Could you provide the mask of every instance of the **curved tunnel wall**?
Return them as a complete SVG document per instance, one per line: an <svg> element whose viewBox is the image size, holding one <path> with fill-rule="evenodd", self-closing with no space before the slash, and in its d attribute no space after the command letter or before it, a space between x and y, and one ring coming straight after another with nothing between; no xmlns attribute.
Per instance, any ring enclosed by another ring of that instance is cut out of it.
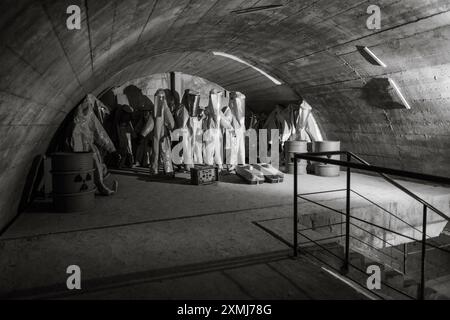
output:
<svg viewBox="0 0 450 320"><path fill-rule="evenodd" d="M450 3L446 0L376 1L382 11L381 30L370 30L366 28L368 2L355 0L334 1L322 0L282 1L285 6L279 10L237 16L230 11L267 3L255 0L208 1L170 0L128 0L124 1L98 0L3 0L0 5L0 127L1 142L0 183L2 190L0 197L0 226L5 225L15 214L25 178L34 156L44 152L55 131L68 112L89 92L99 93L110 86L153 73L177 71L200 76L225 87L245 93L250 104L266 111L277 102L290 102L302 96L316 109L316 116L328 138L341 140L344 148L356 152L375 164L450 176L449 102L450 46ZM391 109L377 105L377 99L369 99L366 92L372 78L388 78L395 79L411 106L411 110ZM233 54L257 66L284 82L278 86L250 68L222 57L212 56L212 50ZM82 14L81 30L67 30L66 25L66 7L74 4L80 6ZM359 54L356 46L368 46L387 64L387 68L373 66Z"/></svg>

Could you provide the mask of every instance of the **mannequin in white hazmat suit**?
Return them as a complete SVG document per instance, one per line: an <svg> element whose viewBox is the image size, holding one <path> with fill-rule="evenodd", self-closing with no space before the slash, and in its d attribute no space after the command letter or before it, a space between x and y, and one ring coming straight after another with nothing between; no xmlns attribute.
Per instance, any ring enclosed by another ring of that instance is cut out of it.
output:
<svg viewBox="0 0 450 320"><path fill-rule="evenodd" d="M220 122L221 132L221 143L223 147L221 156L223 161L227 165L229 170L233 170L232 159L232 153L235 148L236 144L236 138L233 126L232 127L233 116L232 112L229 106L225 105L221 111L221 118ZM225 103L228 99L222 102Z"/></svg>
<svg viewBox="0 0 450 320"><path fill-rule="evenodd" d="M310 105L304 100L300 100L298 104L292 104L288 106L285 110L283 110L282 114L286 121L287 127L289 131L289 140L298 141L309 141L311 140L307 131L308 129L308 122L310 114L312 109Z"/></svg>
<svg viewBox="0 0 450 320"><path fill-rule="evenodd" d="M231 160L230 164L234 165L241 164L245 164L245 134L246 130L245 125L245 95L239 92L233 92L230 96L230 108L233 116L232 121L232 127L234 128L235 138L235 143L232 145Z"/></svg>
<svg viewBox="0 0 450 320"><path fill-rule="evenodd" d="M187 124L190 134L190 148L188 155L191 155L192 157L193 164L202 164L203 162L202 148L203 132L202 127L203 117L202 111L199 106L200 99L200 95L197 91L187 90L185 92L185 102L189 117L189 120Z"/></svg>
<svg viewBox="0 0 450 320"><path fill-rule="evenodd" d="M182 136L182 146L183 160L186 171L193 167L194 161L194 144L195 134L197 127L198 121L197 121L198 103L198 96L191 90L187 89L183 95L182 102L174 112L176 127L176 129L179 129L179 135Z"/></svg>
<svg viewBox="0 0 450 320"><path fill-rule="evenodd" d="M92 152L93 156L95 169L94 174L94 181L99 193L103 195L113 195L117 190L118 186L118 182L114 181L112 188L108 188L105 184L103 180L107 170L102 158L100 150L104 150L108 153L116 153L116 149L114 145L98 119L94 112L94 105L99 102L92 94L88 94L81 104L77 108L71 127L69 129L69 136L67 137L66 144L72 152Z"/></svg>
<svg viewBox="0 0 450 320"><path fill-rule="evenodd" d="M204 164L203 155L203 124L205 117L204 110L200 108L199 104L200 100L200 94L196 92L192 102L192 95L190 99L192 106L188 107L190 116L189 121L189 126L191 130L192 134L192 148L193 160L194 164ZM191 91L190 94L194 94Z"/></svg>
<svg viewBox="0 0 450 320"><path fill-rule="evenodd" d="M205 131L203 135L204 147L204 163L208 165L217 165L221 170L223 163L222 157L221 128L220 126L221 122L222 97L223 93L216 90L211 90L209 98L209 104L205 111L206 117L204 124Z"/></svg>
<svg viewBox="0 0 450 320"><path fill-rule="evenodd" d="M163 89L159 89L155 94L154 108L152 116L154 125L152 137L152 150L150 160L150 174L158 174L160 161L161 163L162 161L164 173L169 175L173 175L173 169L171 151L171 144L170 131L174 129L174 120L166 101L166 95Z"/></svg>

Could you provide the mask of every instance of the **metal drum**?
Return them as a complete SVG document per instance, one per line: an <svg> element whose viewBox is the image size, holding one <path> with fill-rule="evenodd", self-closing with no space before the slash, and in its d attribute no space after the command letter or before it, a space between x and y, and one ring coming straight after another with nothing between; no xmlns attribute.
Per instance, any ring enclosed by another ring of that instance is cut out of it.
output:
<svg viewBox="0 0 450 320"><path fill-rule="evenodd" d="M339 176L340 170L339 166L322 163L314 163L315 175L326 177L334 177ZM314 152L323 152L336 151L340 151L340 141L315 141L313 147ZM340 160L340 155L335 155L330 157L329 159ZM328 158L324 156L323 158Z"/></svg>
<svg viewBox="0 0 450 320"><path fill-rule="evenodd" d="M294 174L294 156L293 158L294 153L307 153L307 141L286 141L284 145L286 164L286 173L290 174ZM299 175L307 173L306 169L307 165L307 160L298 160L298 167L297 174Z"/></svg>
<svg viewBox="0 0 450 320"><path fill-rule="evenodd" d="M95 194L94 171L93 154L90 152L81 152L79 153L55 153L51 155L52 159L52 168L53 200L55 210L59 212L73 212L86 211L94 207Z"/></svg>
<svg viewBox="0 0 450 320"><path fill-rule="evenodd" d="M85 171L94 169L93 156L92 152L75 152L71 153L67 152L59 152L51 154L52 162L52 170L57 172L62 171Z"/></svg>
<svg viewBox="0 0 450 320"><path fill-rule="evenodd" d="M59 194L76 193L94 190L95 186L94 184L93 169L89 170L81 171L56 171L52 170L52 183L54 192Z"/></svg>

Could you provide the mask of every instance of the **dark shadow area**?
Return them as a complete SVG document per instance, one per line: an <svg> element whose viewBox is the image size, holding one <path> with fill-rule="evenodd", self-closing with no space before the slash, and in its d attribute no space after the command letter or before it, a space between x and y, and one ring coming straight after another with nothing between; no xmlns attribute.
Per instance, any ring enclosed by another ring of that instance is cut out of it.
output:
<svg viewBox="0 0 450 320"><path fill-rule="evenodd" d="M18 209L18 213L23 212L33 201L36 196L39 183L43 177L44 173L43 166L43 159L44 159L43 155L37 155L33 160L31 167L25 180L25 186L24 186L21 198Z"/></svg>
<svg viewBox="0 0 450 320"><path fill-rule="evenodd" d="M109 136L112 140L112 141L117 143L116 127L115 126L114 119L117 106L117 101L113 91L110 89L103 93L97 98L108 107L110 114L106 116L103 122L103 126ZM105 155L105 163L115 163L117 159L113 159L110 155Z"/></svg>
<svg viewBox="0 0 450 320"><path fill-rule="evenodd" d="M82 294L88 293L99 292L107 290L123 288L135 285L174 279L213 272L252 266L262 264L289 259L290 250L286 249L264 253L244 256L232 257L219 260L207 261L202 262L137 272L84 280ZM6 299L17 299L32 298L36 296L50 298L61 298L79 295L81 292L68 291L65 283L16 291L0 297Z"/></svg>
<svg viewBox="0 0 450 320"><path fill-rule="evenodd" d="M388 78L372 78L362 89L362 98L370 105L382 109L405 109L405 107L399 99L395 90L391 85Z"/></svg>
<svg viewBox="0 0 450 320"><path fill-rule="evenodd" d="M115 108L116 104L116 98L112 90L113 89L109 89L107 90L99 95L98 94L98 99L103 103L111 110L112 110Z"/></svg>
<svg viewBox="0 0 450 320"><path fill-rule="evenodd" d="M172 184L189 185L191 183L189 178L181 177L177 176L173 177L162 175L149 175L149 170L145 168L134 168L130 169L110 169L109 171L114 174L119 175L132 176L136 177L141 181L152 182Z"/></svg>
<svg viewBox="0 0 450 320"><path fill-rule="evenodd" d="M55 213L56 214L61 214L60 212L56 212L53 205L52 198L47 198L49 199L42 199L36 200L22 213L27 214L41 214L39 213L51 214Z"/></svg>
<svg viewBox="0 0 450 320"><path fill-rule="evenodd" d="M238 213L243 213L254 210L273 209L285 206L287 205L284 203L278 203L278 204L238 209L227 210L215 212L210 212L185 216L181 216L143 220L124 223L103 225L99 225L82 228L59 230L55 232L30 234L3 238L2 240L6 241L31 238L35 238L72 233L85 232L89 231L110 229L133 226L147 224L184 220L188 220L193 218L208 217L231 215ZM34 205L30 206L25 214L32 214L39 213L48 214L52 212L43 211L45 206L52 205L51 199L41 201L46 204L37 205L36 208L42 211L31 211L35 208ZM90 214L95 208L90 211L83 212L65 213L64 216L86 214ZM59 212L56 216L61 215Z"/></svg>
<svg viewBox="0 0 450 320"><path fill-rule="evenodd" d="M65 139L69 136L71 131L73 128L73 120L78 106L82 103L85 98L84 98L78 102L66 116L62 122L53 136L49 144L46 154L48 155L54 152L60 152L71 151L67 149L67 148Z"/></svg>
<svg viewBox="0 0 450 320"><path fill-rule="evenodd" d="M227 174L223 175L220 175L219 180L221 183L240 184L247 184L244 180L235 174Z"/></svg>
<svg viewBox="0 0 450 320"><path fill-rule="evenodd" d="M114 174L121 175L138 177L139 180L149 182L155 182L173 184L190 185L191 183L190 174L187 172L176 172L175 177L171 177L163 175L149 175L149 168L138 167L140 168L120 169L110 169L109 171ZM238 184L247 184L244 180L235 174L219 174L219 182L223 183ZM200 185L196 187L201 187L204 185Z"/></svg>
<svg viewBox="0 0 450 320"><path fill-rule="evenodd" d="M131 86L126 87L123 92L127 97L131 107L136 111L143 110L153 110L154 105L153 104L151 100L145 95L143 93L141 89L133 85L129 85Z"/></svg>
<svg viewBox="0 0 450 320"><path fill-rule="evenodd" d="M179 177L169 177L162 175L155 175L149 176L151 175L147 175L145 176L141 176L137 179L139 180L149 182L153 182L171 184L187 185L191 185L191 183L190 179Z"/></svg>

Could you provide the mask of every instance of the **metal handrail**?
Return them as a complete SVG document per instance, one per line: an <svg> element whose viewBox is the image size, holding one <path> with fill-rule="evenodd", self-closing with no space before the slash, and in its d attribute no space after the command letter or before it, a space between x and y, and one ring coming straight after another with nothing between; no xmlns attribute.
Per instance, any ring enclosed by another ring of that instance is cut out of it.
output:
<svg viewBox="0 0 450 320"><path fill-rule="evenodd" d="M450 185L450 178L418 173L407 171L377 166L373 166L353 153L345 151L332 151L330 152L308 153L294 153L295 162L294 169L294 213L293 217L294 237L293 242L294 256L298 256L298 196L298 159L308 160L323 163L346 167L347 184L346 189L346 219L345 223L346 227L345 236L345 254L343 271L348 272L350 264L349 260L350 236L350 218L361 220L355 217L351 217L350 211L351 173L351 168L377 173L390 183L410 196L423 205L423 213L422 236L422 240L412 239L422 244L421 253L422 251L421 264L421 275L419 296L420 300L425 298L425 261L427 241L427 234L426 236L428 207L446 221L450 221L450 218L438 209L385 174L430 182ZM346 155L347 161L329 159L334 155ZM375 226L390 232L396 232L394 231L377 225ZM361 164L351 162L352 158L356 159ZM371 224L367 221L362 221Z"/></svg>
<svg viewBox="0 0 450 320"><path fill-rule="evenodd" d="M386 175L387 174L419 180L436 183L446 184L450 185L450 178L432 175L416 173L414 172L395 169L371 165L367 162L351 152L345 151L334 151L330 152L310 153L297 153L294 155L295 159L301 159L331 164L356 169L374 172L380 175L392 184L416 200L434 211L440 216L450 222L450 218L441 211L394 180ZM363 163L361 164L353 163L349 161L344 161L325 158L321 158L320 156L342 155L342 153Z"/></svg>
<svg viewBox="0 0 450 320"><path fill-rule="evenodd" d="M319 243L317 242L323 240L321 239L315 241L307 236L303 234L302 235L302 236L311 242L313 242L319 247L325 251L329 254L335 257L340 260L345 262L345 257L344 259L342 258L338 255ZM401 291L393 286L389 285L390 284L385 283L386 286L392 290L396 292L409 298L414 299L413 297L406 293ZM352 266L354 269L362 273L366 274L365 271L358 267L354 266ZM313 255L306 250L304 251L307 253ZM377 292L374 294L378 296ZM345 235L341 235L340 237L344 236ZM321 261L325 263L327 262Z"/></svg>
<svg viewBox="0 0 450 320"><path fill-rule="evenodd" d="M379 173L380 177L381 176L387 181L418 201L425 205L434 211L443 218L449 221L450 221L450 218L430 204L423 199L417 196L417 195L406 188L388 176L382 173ZM364 164L371 166L370 163L369 163L358 156L351 152L348 152L351 156L353 158ZM439 177L437 178L441 178L449 180L449 185L450 183L450 179L443 177ZM434 176L429 176L432 177ZM429 181L432 182L434 181ZM444 182L439 182L442 183Z"/></svg>
<svg viewBox="0 0 450 320"><path fill-rule="evenodd" d="M391 246L397 251L403 254L403 251L395 247L393 247L395 246L384 239L369 231L356 224L350 222L351 226L352 226L367 233L381 241ZM383 255L388 257L395 260L395 256L394 256L382 251L382 249L374 247L374 246L355 237L350 235L350 237L366 245L372 249L379 252ZM318 229L325 228L331 226L335 226L345 224L345 222L339 222L341 223L336 223L329 225L324 225L307 228L299 230L298 233L303 236L301 232L307 231L309 230L314 231ZM343 237L345 235L336 235L336 236L323 239L318 239L313 242L315 242L332 239L335 238L339 237ZM389 266L394 270L399 271L392 266Z"/></svg>

